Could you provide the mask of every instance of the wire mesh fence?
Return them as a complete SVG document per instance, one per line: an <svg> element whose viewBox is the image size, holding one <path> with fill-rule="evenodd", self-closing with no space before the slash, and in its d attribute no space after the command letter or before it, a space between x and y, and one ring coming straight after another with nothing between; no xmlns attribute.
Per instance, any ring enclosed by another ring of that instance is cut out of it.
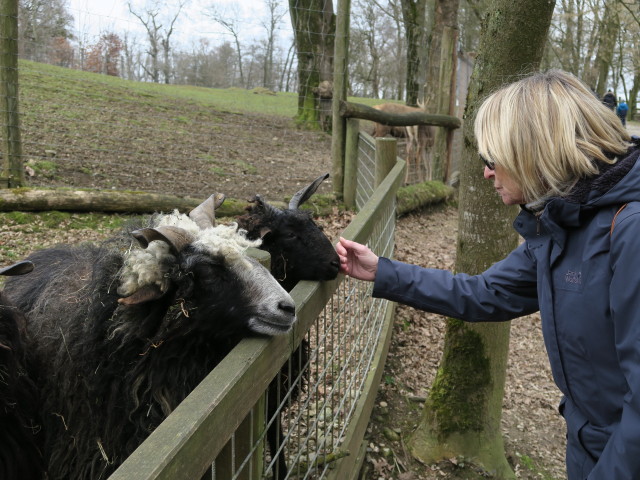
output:
<svg viewBox="0 0 640 480"><path fill-rule="evenodd" d="M382 372L391 331L393 303L371 297L371 283L340 277L332 282L301 282L291 293L295 301L300 327L289 339L277 338L258 343L254 340L241 342L203 382L113 475L112 479L141 478L177 478L170 476L179 468L182 478L197 478L199 464L192 458L213 458L213 465L205 477L218 480L271 478L292 479L348 478L358 469L363 437ZM401 161L371 194L364 209L341 234L347 238L366 243L379 255L393 256L396 210L395 193L403 178L403 165ZM275 375L267 391L263 395L258 384ZM288 357L288 352L296 352L282 366L276 359Z"/></svg>
<svg viewBox="0 0 640 480"><path fill-rule="evenodd" d="M309 361L300 369L295 365L289 365L288 371L300 370L296 379L302 387L302 392L296 402L291 391L281 392L281 400L279 404L280 420L286 432L283 443L285 455L291 467L290 472L291 478L326 478L333 469L335 462L347 455L355 454L344 447L345 436L362 397L366 393L365 384L373 364L382 360L375 357L385 324L388 302L371 297L372 283L347 278L340 285L310 330L306 338L309 346ZM374 224L367 242L377 255L389 257L393 255L395 220L395 201L381 207L380 219ZM272 458L267 465L267 471L278 469ZM284 478L276 470L274 478ZM289 362L298 362L294 356Z"/></svg>
<svg viewBox="0 0 640 480"><path fill-rule="evenodd" d="M356 188L356 207L361 210L368 199L369 199L375 188L375 139L367 134L361 134L358 143L358 162Z"/></svg>

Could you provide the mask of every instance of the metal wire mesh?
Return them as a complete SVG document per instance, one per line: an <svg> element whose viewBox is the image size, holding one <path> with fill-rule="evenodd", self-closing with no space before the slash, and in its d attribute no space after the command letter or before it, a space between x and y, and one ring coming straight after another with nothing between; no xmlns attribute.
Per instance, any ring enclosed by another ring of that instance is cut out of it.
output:
<svg viewBox="0 0 640 480"><path fill-rule="evenodd" d="M356 207L360 211L375 189L375 139L369 135L361 133L359 138L358 147L358 161L357 176L356 199Z"/></svg>
<svg viewBox="0 0 640 480"><path fill-rule="evenodd" d="M308 355L293 355L270 386L277 392L266 395L267 401L257 415L266 415L266 430L252 433L253 445L243 458L237 455L234 438L230 441L233 460L231 478L214 469L212 478L218 480L229 478L236 479L270 478L321 479L329 476L337 460L352 453L344 449L345 436L357 410L358 403L362 398L365 382L374 362L385 320L385 314L388 302L371 296L372 284L346 277L340 284L308 332L304 341L308 346ZM366 243L377 255L389 257L393 255L395 226L395 200L385 206ZM282 425L283 439L274 452L265 447L268 428L273 425ZM288 473L281 471L276 459L279 452L284 452ZM268 402L277 397L277 412L269 419L270 408ZM358 171L371 172L374 166L369 165ZM365 173L363 182L374 182ZM365 155L362 160L365 165L371 158ZM365 201L366 189L359 195ZM290 378L291 382L281 380L283 376ZM256 461L263 467L256 468Z"/></svg>

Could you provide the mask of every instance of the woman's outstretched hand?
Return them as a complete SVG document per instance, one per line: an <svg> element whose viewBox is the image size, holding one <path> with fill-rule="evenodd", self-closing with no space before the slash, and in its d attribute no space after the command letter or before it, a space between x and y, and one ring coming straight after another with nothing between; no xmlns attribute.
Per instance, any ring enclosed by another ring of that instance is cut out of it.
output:
<svg viewBox="0 0 640 480"><path fill-rule="evenodd" d="M378 258L367 246L340 237L338 244L336 246L336 250L340 259L340 272L357 279L368 281L373 281L376 275L378 263Z"/></svg>

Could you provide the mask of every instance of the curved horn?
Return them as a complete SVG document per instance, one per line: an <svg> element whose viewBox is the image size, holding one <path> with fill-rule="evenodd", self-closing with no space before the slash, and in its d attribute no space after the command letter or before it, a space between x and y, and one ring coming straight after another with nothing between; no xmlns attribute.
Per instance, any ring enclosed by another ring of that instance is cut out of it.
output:
<svg viewBox="0 0 640 480"><path fill-rule="evenodd" d="M300 205L301 205L313 195L319 186L330 174L326 173L327 174L322 175L315 180L311 183L296 193L291 199L289 205L288 209L298 209Z"/></svg>
<svg viewBox="0 0 640 480"><path fill-rule="evenodd" d="M21 275L31 272L34 268L34 264L29 261L21 261L9 266L0 269L0 275L10 276Z"/></svg>
<svg viewBox="0 0 640 480"><path fill-rule="evenodd" d="M215 217L215 209L219 207L225 200L225 195L220 193L214 193L198 206L187 215L202 229L216 226Z"/></svg>
<svg viewBox="0 0 640 480"><path fill-rule="evenodd" d="M178 253L186 246L194 241L194 237L185 230L181 228L170 226L162 226L157 228L145 228L133 231L132 235L139 243L143 248L147 248L150 243L155 240L163 241L170 246L174 254Z"/></svg>

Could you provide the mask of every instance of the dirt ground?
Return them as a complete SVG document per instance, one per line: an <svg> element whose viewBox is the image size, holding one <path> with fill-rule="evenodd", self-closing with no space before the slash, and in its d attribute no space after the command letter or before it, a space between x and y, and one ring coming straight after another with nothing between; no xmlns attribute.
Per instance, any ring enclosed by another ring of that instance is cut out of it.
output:
<svg viewBox="0 0 640 480"><path fill-rule="evenodd" d="M130 110L126 123L110 123L110 135L101 133L107 120L66 125L63 131L47 132L36 123L25 125L24 152L27 158L27 186L93 188L105 190L134 190L204 199L213 192L220 192L231 198L245 200L258 193L267 199L281 201L320 175L332 171L330 136L324 133L300 131L288 118L265 115L251 115L218 111L200 111L196 113L181 110L190 107L176 102L150 114L144 110ZM190 117L189 131L173 128L175 116ZM329 193L332 189L329 181L319 187L318 193Z"/></svg>

